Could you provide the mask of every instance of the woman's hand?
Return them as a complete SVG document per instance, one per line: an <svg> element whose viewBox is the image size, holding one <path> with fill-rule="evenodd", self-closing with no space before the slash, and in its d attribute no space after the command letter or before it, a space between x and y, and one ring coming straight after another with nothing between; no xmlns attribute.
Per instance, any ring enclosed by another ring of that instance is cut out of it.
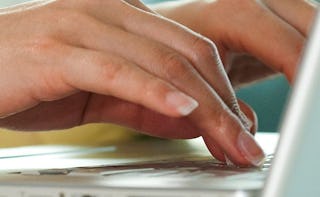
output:
<svg viewBox="0 0 320 197"><path fill-rule="evenodd" d="M247 130L255 130L241 110L214 44L207 39L178 24L153 13L139 1L133 0L124 1L118 0L63 0L47 1L34 2L13 8L1 10L0 21L0 88L2 93L0 97L0 126L8 128L30 130L62 129L93 122L110 122L135 128L151 135L172 138L189 138L202 136L214 156L224 161L226 156L237 165L259 165L264 156L262 151ZM254 121L252 110L244 104L240 104L245 113Z"/></svg>
<svg viewBox="0 0 320 197"><path fill-rule="evenodd" d="M199 1L192 0L188 1L182 1L175 3L165 4L157 7L158 12L183 24L213 40L217 45L231 80L234 86L238 86L267 76L279 72L284 73L290 81L293 81L305 39L314 17L315 13L315 4L311 4L303 0L262 0L258 1L254 0L201 0Z"/></svg>

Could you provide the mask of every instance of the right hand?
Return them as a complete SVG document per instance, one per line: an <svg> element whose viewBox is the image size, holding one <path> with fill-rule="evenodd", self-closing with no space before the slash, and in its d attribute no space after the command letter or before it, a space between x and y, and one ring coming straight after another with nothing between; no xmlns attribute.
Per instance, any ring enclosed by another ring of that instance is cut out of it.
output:
<svg viewBox="0 0 320 197"><path fill-rule="evenodd" d="M296 71L308 32L312 24L319 3L312 2L311 0L214 0L210 1L206 0L184 0L186 1L165 2L154 7L159 13L180 23L209 38L217 44L221 56L230 79L234 87L241 86L264 78L279 72L284 73L290 83L294 81Z"/></svg>
<svg viewBox="0 0 320 197"><path fill-rule="evenodd" d="M207 39L178 24L153 13L139 1L133 0L124 1L116 0L57 0L55 1L37 1L15 8L2 10L0 17L0 88L2 92L0 96L0 125L4 127L25 130L42 130L67 128L83 124L97 122L111 122L135 128L151 135L169 138L188 138L202 136L213 155L223 161L226 155L233 163L240 165L258 165L263 157L263 152L249 133L250 125L241 111L214 44ZM249 108L242 104L242 108L252 114Z"/></svg>

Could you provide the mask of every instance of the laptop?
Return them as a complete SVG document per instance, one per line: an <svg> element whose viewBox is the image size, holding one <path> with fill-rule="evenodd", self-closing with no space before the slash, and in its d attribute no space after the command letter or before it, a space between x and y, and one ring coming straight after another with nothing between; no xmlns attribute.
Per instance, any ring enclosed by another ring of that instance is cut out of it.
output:
<svg viewBox="0 0 320 197"><path fill-rule="evenodd" d="M211 196L228 197L251 197L255 196L272 197L320 196L320 187L318 183L320 179L320 149L318 144L320 139L320 122L319 118L320 108L320 39L320 13L319 13L312 31L301 66L295 86L282 123L280 140L277 147L277 134L258 134L257 138L268 155L264 164L258 168L238 168L234 166L229 166L213 159L199 139L187 141L153 140L143 139L124 144L116 144L103 147L34 147L4 150L0 151L0 197L125 197L207 197Z"/></svg>

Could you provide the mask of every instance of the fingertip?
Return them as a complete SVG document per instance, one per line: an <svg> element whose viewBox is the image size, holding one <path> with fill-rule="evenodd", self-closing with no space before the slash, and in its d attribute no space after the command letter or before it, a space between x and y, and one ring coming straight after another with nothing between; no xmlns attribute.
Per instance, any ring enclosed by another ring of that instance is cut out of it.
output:
<svg viewBox="0 0 320 197"><path fill-rule="evenodd" d="M213 128L212 126L212 131L202 134L207 138L205 138L207 146L212 154L216 157L219 156L219 160L226 162L226 157L234 164L238 166L257 166L261 165L263 161L265 156L263 150L255 140L252 134L248 132L248 131L240 121L234 114L230 115L226 114L223 118L222 124L216 124ZM223 154L219 154L216 150L215 146L218 146Z"/></svg>
<svg viewBox="0 0 320 197"><path fill-rule="evenodd" d="M238 138L237 142L238 148L240 151L242 155L251 165L256 166L261 166L265 158L265 155L263 150L262 149L254 139L252 135L246 132L240 132Z"/></svg>

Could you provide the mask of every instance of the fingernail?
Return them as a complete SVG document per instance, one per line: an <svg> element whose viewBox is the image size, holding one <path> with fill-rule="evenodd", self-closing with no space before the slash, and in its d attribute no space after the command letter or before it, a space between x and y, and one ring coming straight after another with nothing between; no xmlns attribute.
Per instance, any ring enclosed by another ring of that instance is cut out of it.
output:
<svg viewBox="0 0 320 197"><path fill-rule="evenodd" d="M179 92L175 91L177 92L172 92L168 93L166 97L166 101L168 104L169 105L175 108L182 116L186 116L191 114L199 105L199 104L196 100L191 97L186 95L186 94Z"/></svg>
<svg viewBox="0 0 320 197"><path fill-rule="evenodd" d="M264 161L265 157L265 155L262 149L261 148L254 139L252 135L250 133L246 132L240 132L239 136L238 137L238 145L239 149L243 155L247 160L251 162L251 164L258 167L262 165Z"/></svg>

